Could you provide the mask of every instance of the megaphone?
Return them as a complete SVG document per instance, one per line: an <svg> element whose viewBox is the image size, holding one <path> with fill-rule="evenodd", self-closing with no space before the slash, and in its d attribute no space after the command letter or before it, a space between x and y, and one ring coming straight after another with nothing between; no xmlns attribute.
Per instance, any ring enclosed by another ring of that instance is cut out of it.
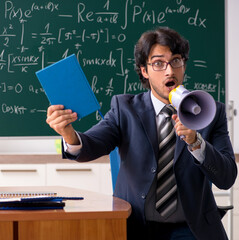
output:
<svg viewBox="0 0 239 240"><path fill-rule="evenodd" d="M169 101L177 111L177 114L182 124L188 128L194 130L198 130L204 128L209 125L214 118L216 111L216 104L212 96L206 92L201 90L196 90L191 92L184 88L183 85L179 85L178 87L172 90L169 94Z"/></svg>

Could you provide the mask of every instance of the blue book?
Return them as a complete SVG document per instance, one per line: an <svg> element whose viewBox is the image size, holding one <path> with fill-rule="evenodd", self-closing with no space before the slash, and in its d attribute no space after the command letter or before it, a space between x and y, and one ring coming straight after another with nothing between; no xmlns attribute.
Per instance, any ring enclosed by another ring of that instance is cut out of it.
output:
<svg viewBox="0 0 239 240"><path fill-rule="evenodd" d="M37 76L46 94L51 105L57 105L59 104L64 105L65 109L70 109L78 114L78 118L82 118L100 109L100 106L97 100L77 59L74 54L68 57L57 62L41 70L36 72L36 76Z"/></svg>
<svg viewBox="0 0 239 240"><path fill-rule="evenodd" d="M57 201L43 201L35 202L37 201L29 202L15 201L17 202L8 202L0 203L0 210L37 210L56 209L63 209L65 205L65 202Z"/></svg>

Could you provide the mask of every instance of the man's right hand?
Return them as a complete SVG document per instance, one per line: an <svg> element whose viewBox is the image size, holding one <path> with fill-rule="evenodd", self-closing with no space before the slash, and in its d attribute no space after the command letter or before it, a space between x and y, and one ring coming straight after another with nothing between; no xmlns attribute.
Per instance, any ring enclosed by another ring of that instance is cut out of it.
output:
<svg viewBox="0 0 239 240"><path fill-rule="evenodd" d="M71 123L72 123L77 120L77 113L73 112L71 111L73 110L67 109L65 110L63 105L53 105L48 108L47 113L47 117L46 121L52 129L54 129L57 133L61 135L67 143L72 145L76 145L80 144L79 140L73 128Z"/></svg>

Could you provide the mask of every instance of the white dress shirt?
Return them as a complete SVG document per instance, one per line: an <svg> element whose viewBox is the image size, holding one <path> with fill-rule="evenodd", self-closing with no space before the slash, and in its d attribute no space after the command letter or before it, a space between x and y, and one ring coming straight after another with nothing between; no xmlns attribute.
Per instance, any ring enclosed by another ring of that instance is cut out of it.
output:
<svg viewBox="0 0 239 240"><path fill-rule="evenodd" d="M151 99L155 110L156 118L156 123L157 129L160 129L160 124L162 123L163 115L164 114L160 114L160 112L165 105L165 104L156 98L151 91ZM206 145L204 140L203 139L200 149L197 149L193 151L190 151L188 147L188 149L193 156L202 164L205 158L205 145Z"/></svg>

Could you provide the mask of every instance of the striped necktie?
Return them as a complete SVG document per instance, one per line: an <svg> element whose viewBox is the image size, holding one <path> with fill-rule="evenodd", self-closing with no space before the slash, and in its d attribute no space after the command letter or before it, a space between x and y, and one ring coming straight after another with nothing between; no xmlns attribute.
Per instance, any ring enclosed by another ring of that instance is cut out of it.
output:
<svg viewBox="0 0 239 240"><path fill-rule="evenodd" d="M176 137L174 128L171 116L175 112L174 108L170 105L165 105L165 106L160 113L163 113L165 117L163 122L160 127L159 134L159 151L158 170L157 177L156 200L156 208L160 215L165 219L171 215L175 211L177 207L177 189L173 166L174 155L176 142Z"/></svg>

